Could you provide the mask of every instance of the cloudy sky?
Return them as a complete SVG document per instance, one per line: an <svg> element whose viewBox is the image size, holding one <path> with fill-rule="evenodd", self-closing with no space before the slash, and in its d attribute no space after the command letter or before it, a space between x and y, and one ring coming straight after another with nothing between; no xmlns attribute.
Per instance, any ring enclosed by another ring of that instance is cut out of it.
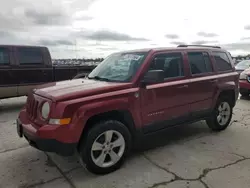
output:
<svg viewBox="0 0 250 188"><path fill-rule="evenodd" d="M227 49L234 55L250 53L250 37L249 0L236 0L228 1L210 0L208 1L200 0L113 0L9 0L1 3L0 10L0 43L5 44L15 44L44 45L49 47L53 58L61 58L104 57L113 52L129 49L170 46L175 46L179 44L213 44L220 45Z"/></svg>

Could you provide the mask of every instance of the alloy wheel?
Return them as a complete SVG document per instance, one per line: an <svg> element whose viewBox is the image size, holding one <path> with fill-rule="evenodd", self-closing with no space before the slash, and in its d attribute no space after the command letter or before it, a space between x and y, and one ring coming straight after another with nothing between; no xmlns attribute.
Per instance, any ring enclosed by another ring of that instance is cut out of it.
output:
<svg viewBox="0 0 250 188"><path fill-rule="evenodd" d="M230 118L231 108L228 102L222 102L218 107L217 121L219 124L219 125L223 126L227 123Z"/></svg>
<svg viewBox="0 0 250 188"><path fill-rule="evenodd" d="M124 153L125 149L125 142L124 138L121 133L118 132L113 130L108 130L99 135L95 140L92 145L91 150L91 157L94 163L98 166L102 168L106 168L112 166L118 162L120 160Z"/></svg>

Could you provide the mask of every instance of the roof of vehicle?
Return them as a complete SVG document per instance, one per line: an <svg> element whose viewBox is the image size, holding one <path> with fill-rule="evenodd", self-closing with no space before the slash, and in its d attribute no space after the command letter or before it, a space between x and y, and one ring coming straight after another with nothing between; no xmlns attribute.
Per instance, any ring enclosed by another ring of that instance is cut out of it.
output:
<svg viewBox="0 0 250 188"><path fill-rule="evenodd" d="M180 50L178 49L185 50L183 49L195 50L199 49L200 50L212 50L227 51L218 46L213 46L197 45L180 45L176 47L166 47L150 48L138 49L132 50L122 51L122 53L127 53L131 52L129 53L136 52L147 52L152 51L154 52L165 51Z"/></svg>
<svg viewBox="0 0 250 188"><path fill-rule="evenodd" d="M7 45L4 44L0 45L0 47L26 47L39 48L47 48L44 46L40 46L32 45L34 46L30 45Z"/></svg>

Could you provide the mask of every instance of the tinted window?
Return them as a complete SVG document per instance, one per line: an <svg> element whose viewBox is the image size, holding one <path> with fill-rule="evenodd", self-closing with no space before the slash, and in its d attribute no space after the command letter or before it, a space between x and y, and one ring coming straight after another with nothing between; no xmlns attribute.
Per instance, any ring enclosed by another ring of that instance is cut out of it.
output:
<svg viewBox="0 0 250 188"><path fill-rule="evenodd" d="M18 51L18 55L20 64L42 64L43 62L43 58L42 54L41 49L37 48L19 48Z"/></svg>
<svg viewBox="0 0 250 188"><path fill-rule="evenodd" d="M150 67L150 70L163 70L165 75L166 80L167 79L170 78L179 77L184 75L183 70L183 63L182 54L180 53L171 53L167 54L160 54L156 55Z"/></svg>
<svg viewBox="0 0 250 188"><path fill-rule="evenodd" d="M0 65L8 65L9 63L9 53L8 49L4 48L0 48Z"/></svg>
<svg viewBox="0 0 250 188"><path fill-rule="evenodd" d="M208 53L204 52L188 52L188 58L192 74L199 74L208 72L212 72L211 62L209 57Z"/></svg>
<svg viewBox="0 0 250 188"><path fill-rule="evenodd" d="M228 57L226 53L222 52L213 52L213 55L215 59L218 70L219 71L223 71L232 70L232 66Z"/></svg>

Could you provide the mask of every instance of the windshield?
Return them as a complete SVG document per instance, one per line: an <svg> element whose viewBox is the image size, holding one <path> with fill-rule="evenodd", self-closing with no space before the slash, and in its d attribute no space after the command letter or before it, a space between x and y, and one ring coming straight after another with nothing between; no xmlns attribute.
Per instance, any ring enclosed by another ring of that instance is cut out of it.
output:
<svg viewBox="0 0 250 188"><path fill-rule="evenodd" d="M103 61L89 74L88 78L90 79L94 79L106 81L121 82L128 82L132 79L143 62L147 53L145 52L135 52L133 53L116 53L109 56Z"/></svg>
<svg viewBox="0 0 250 188"><path fill-rule="evenodd" d="M243 61L239 62L236 66L236 68L239 68L246 69L250 67L250 61L248 60Z"/></svg>

